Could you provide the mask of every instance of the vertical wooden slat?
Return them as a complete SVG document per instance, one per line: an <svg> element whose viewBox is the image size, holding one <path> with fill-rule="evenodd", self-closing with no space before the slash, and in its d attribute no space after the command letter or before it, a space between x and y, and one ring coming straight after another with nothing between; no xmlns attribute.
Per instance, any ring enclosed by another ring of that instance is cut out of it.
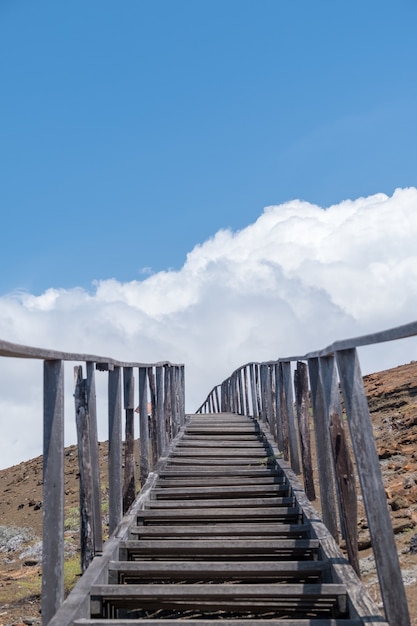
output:
<svg viewBox="0 0 417 626"><path fill-rule="evenodd" d="M64 366L62 361L58 360L44 361L44 413L43 436L43 549L42 564L42 624L46 626L63 602L64 596Z"/></svg>
<svg viewBox="0 0 417 626"><path fill-rule="evenodd" d="M215 398L216 412L220 412L221 411L220 407L219 396L219 389L217 385L215 388Z"/></svg>
<svg viewBox="0 0 417 626"><path fill-rule="evenodd" d="M274 363L275 387L275 409L276 429L277 437L276 439L279 450L282 451L284 450L284 445L282 407L282 391L281 372L281 368L279 363Z"/></svg>
<svg viewBox="0 0 417 626"><path fill-rule="evenodd" d="M335 359L334 355L326 357L319 358L319 367L323 388L327 419L329 424L331 445L333 455L340 515L342 535L345 539L348 558L359 577L359 568L357 518L357 496L356 483L353 465L351 460L343 424L343 415Z"/></svg>
<svg viewBox="0 0 417 626"><path fill-rule="evenodd" d="M179 370L179 376L180 410L180 425L183 426L185 422L185 367L180 365ZM217 388L216 391L217 394Z"/></svg>
<svg viewBox="0 0 417 626"><path fill-rule="evenodd" d="M337 363L343 395L362 492L368 523L386 617L388 622L397 626L410 626L410 621L405 592L383 483L363 381L356 349L349 349L336 352Z"/></svg>
<svg viewBox="0 0 417 626"><path fill-rule="evenodd" d="M122 406L121 399L121 368L117 366L113 370L109 370L108 399L109 452L108 457L109 489L109 534L112 534L120 521L122 516L122 430L121 426L122 422L121 417Z"/></svg>
<svg viewBox="0 0 417 626"><path fill-rule="evenodd" d="M259 375L260 395L261 405L260 418L266 423L268 422L267 415L266 389L266 368L267 366L262 362L259 367Z"/></svg>
<svg viewBox="0 0 417 626"><path fill-rule="evenodd" d="M158 449L157 425L156 418L156 396L155 375L153 369L153 367L149 367L147 371L148 371L148 379L150 395L151 409L149 425L149 434L151 443L152 461L153 466L157 463L160 453Z"/></svg>
<svg viewBox="0 0 417 626"><path fill-rule="evenodd" d="M133 502L136 496L135 463L134 436L134 379L132 367L123 367L124 404L125 416L125 448L123 496L123 514L127 511Z"/></svg>
<svg viewBox="0 0 417 626"><path fill-rule="evenodd" d="M170 371L170 386L171 408L171 421L173 428L173 438L177 435L179 428L179 422L177 413L176 396L176 370L175 366L171 366Z"/></svg>
<svg viewBox="0 0 417 626"><path fill-rule="evenodd" d="M74 374L75 390L74 394L77 437L77 442L79 473L79 492L80 514L80 545L81 569L84 574L94 556L93 527L92 473L91 469L89 419L87 407L86 381L83 377L81 365L74 367Z"/></svg>
<svg viewBox="0 0 417 626"><path fill-rule="evenodd" d="M168 441L171 441L173 436L173 430L171 408L171 395L170 391L171 369L169 366L164 366L164 406L165 424L166 432L168 437Z"/></svg>
<svg viewBox="0 0 417 626"><path fill-rule="evenodd" d="M314 484L312 462L310 434L309 405L309 394L307 366L304 362L298 361L297 368L294 373L294 382L296 402L296 410L299 427L299 431L304 485L305 493L311 502L316 498Z"/></svg>
<svg viewBox="0 0 417 626"><path fill-rule="evenodd" d="M320 489L320 497L323 519L324 523L333 537L338 541L337 510L335 496L335 486L333 476L333 461L331 447L328 419L326 415L325 401L319 368L319 363L317 358L311 358L308 363L313 413L317 461Z"/></svg>
<svg viewBox="0 0 417 626"><path fill-rule="evenodd" d="M251 398L252 410L252 414L255 419L258 417L257 405L256 392L255 369L255 366L252 362L249 367L249 373L251 389Z"/></svg>
<svg viewBox="0 0 417 626"><path fill-rule="evenodd" d="M159 454L162 455L164 451L166 444L166 438L164 414L164 401L163 370L163 366L156 366L156 413L157 425L158 447Z"/></svg>
<svg viewBox="0 0 417 626"><path fill-rule="evenodd" d="M244 382L245 405L245 414L248 415L250 414L249 396L248 385L248 368L246 365L243 370Z"/></svg>
<svg viewBox="0 0 417 626"><path fill-rule="evenodd" d="M89 419L90 443L91 472L92 478L93 525L94 554L98 555L102 553L103 547L102 517L101 510L102 496L101 491L98 438L95 375L95 364L92 362L86 362L87 375L86 386L87 408Z"/></svg>
<svg viewBox="0 0 417 626"><path fill-rule="evenodd" d="M289 436L288 417L286 395L285 393L284 376L282 363L280 361L279 366L279 387L280 395L279 402L281 418L282 428L282 441L283 445L282 449L284 458L287 462L289 459Z"/></svg>
<svg viewBox="0 0 417 626"><path fill-rule="evenodd" d="M149 435L148 414L147 377L147 367L139 367L139 409L140 437L140 478L142 488L145 483L149 473Z"/></svg>
<svg viewBox="0 0 417 626"><path fill-rule="evenodd" d="M256 400L257 404L257 417L261 417L262 413L261 398L260 390L259 371L259 364L254 363L255 379Z"/></svg>
<svg viewBox="0 0 417 626"><path fill-rule="evenodd" d="M239 400L239 412L242 416L243 415L245 414L244 393L242 377L242 371L240 368L237 373L238 380Z"/></svg>
<svg viewBox="0 0 417 626"><path fill-rule="evenodd" d="M296 474L300 474L300 463L295 422L294 415L294 411L293 407L294 405L291 374L291 362L287 361L282 362L283 381L285 392L286 408L288 423L289 446L290 452L290 461L292 469Z"/></svg>
<svg viewBox="0 0 417 626"><path fill-rule="evenodd" d="M273 409L273 394L272 387L271 368L267 364L265 374L266 396L266 411L267 419L271 433L276 441L276 423L274 418Z"/></svg>

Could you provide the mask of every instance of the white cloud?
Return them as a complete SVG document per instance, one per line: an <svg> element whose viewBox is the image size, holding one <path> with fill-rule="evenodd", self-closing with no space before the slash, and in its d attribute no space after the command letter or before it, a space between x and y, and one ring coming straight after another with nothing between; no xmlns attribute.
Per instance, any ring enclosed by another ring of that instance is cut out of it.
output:
<svg viewBox="0 0 417 626"><path fill-rule="evenodd" d="M417 303L417 188L398 189L391 198L383 194L346 201L326 209L298 200L266 208L257 221L239 232L222 230L190 252L181 271L158 272L138 281L121 283L113 279L96 282L92 294L81 289L50 289L40 296L18 292L0 297L0 337L9 341L63 350L102 354L125 360L186 362L187 410L192 411L201 403L209 389L243 362L299 354L323 347L335 340L406 323L416 317ZM40 363L34 376L34 365L0 359L1 464L7 465L40 452L41 428L40 424L42 371ZM366 370L376 370L392 364L392 357L408 361L416 357L415 348L404 342L400 352L394 347L366 358ZM72 374L67 375L68 396L68 423L73 421L71 390ZM103 437L106 419L101 415Z"/></svg>

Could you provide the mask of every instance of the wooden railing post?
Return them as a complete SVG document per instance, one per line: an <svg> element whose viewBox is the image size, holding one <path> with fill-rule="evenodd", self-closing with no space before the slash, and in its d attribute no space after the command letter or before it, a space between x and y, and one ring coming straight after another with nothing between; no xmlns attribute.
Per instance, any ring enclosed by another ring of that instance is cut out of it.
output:
<svg viewBox="0 0 417 626"><path fill-rule="evenodd" d="M75 366L74 371L75 393L74 392L78 451L79 477L80 528L81 560L81 569L84 574L94 556L94 542L93 538L94 528L93 520L92 473L91 453L89 419L87 404L86 381L83 377L82 370L82 366Z"/></svg>
<svg viewBox="0 0 417 626"><path fill-rule="evenodd" d="M108 474L109 480L109 534L112 534L122 517L122 423L121 414L122 410L121 393L121 369L118 365L109 370L108 401L109 420L108 418L109 434Z"/></svg>
<svg viewBox="0 0 417 626"><path fill-rule="evenodd" d="M285 396L286 408L286 412L288 423L288 431L291 467L296 474L300 474L300 464L297 438L294 415L294 405L291 372L291 362L287 361L281 363L283 375L283 384Z"/></svg>
<svg viewBox="0 0 417 626"><path fill-rule="evenodd" d="M248 383L248 374L247 369L248 371L248 366L245 366L243 370L244 384L245 405L245 414L248 415L250 414L249 398Z"/></svg>
<svg viewBox="0 0 417 626"><path fill-rule="evenodd" d="M152 466L155 466L158 460L160 453L158 446L157 426L156 407L156 387L154 369L152 366L147 369L148 375L148 380L150 395L151 410L150 414L149 425L149 435L151 444L152 462Z"/></svg>
<svg viewBox="0 0 417 626"><path fill-rule="evenodd" d="M281 368L279 363L275 363L273 367L274 374L275 392L274 405L275 403L274 411L276 426L275 428L276 432L276 440L279 450L284 451L283 423L282 408L281 402L282 394Z"/></svg>
<svg viewBox="0 0 417 626"><path fill-rule="evenodd" d="M43 543L42 570L42 625L46 626L63 602L64 596L64 365L62 360L44 361L44 417L43 450Z"/></svg>
<svg viewBox="0 0 417 626"><path fill-rule="evenodd" d="M165 426L169 443L173 437L173 429L171 407L171 395L170 391L171 369L169 366L164 366L164 404Z"/></svg>
<svg viewBox="0 0 417 626"><path fill-rule="evenodd" d="M310 358L308 363L314 423L317 460L320 488L320 495L323 519L324 523L333 537L338 541L337 510L335 496L335 486L333 478L333 462L330 439L328 419L326 413L324 393L320 375L318 358Z"/></svg>
<svg viewBox="0 0 417 626"><path fill-rule="evenodd" d="M180 416L180 425L183 426L185 422L185 366L179 366L179 396L180 400L179 404ZM216 397L218 403L217 389L216 387Z"/></svg>
<svg viewBox="0 0 417 626"><path fill-rule="evenodd" d="M314 485L310 439L309 399L308 375L307 366L304 362L298 361L297 368L294 373L294 382L296 402L296 410L299 427L299 432L303 473L304 487L307 496L311 502L316 498Z"/></svg>
<svg viewBox="0 0 417 626"><path fill-rule="evenodd" d="M136 496L135 465L134 434L134 379L132 367L125 367L123 370L123 379L124 395L123 393L125 416L125 452L124 457L125 461L124 466L123 503L123 514L127 511L133 502Z"/></svg>
<svg viewBox="0 0 417 626"><path fill-rule="evenodd" d="M95 363L90 361L86 363L87 376L86 385L87 408L89 419L90 443L91 474L92 484L93 527L93 534L94 554L98 555L102 553L103 547L102 517L101 508L101 490L99 460L97 417L95 377Z"/></svg>
<svg viewBox="0 0 417 626"><path fill-rule="evenodd" d="M405 592L383 483L363 381L356 348L336 351L336 356L342 390L363 497L377 570L387 621L396 626L410 626L410 621Z"/></svg>
<svg viewBox="0 0 417 626"><path fill-rule="evenodd" d="M149 435L148 412L147 379L147 367L139 367L139 415L140 431L139 435L140 439L140 474L141 488L145 483L149 473Z"/></svg>
<svg viewBox="0 0 417 626"><path fill-rule="evenodd" d="M177 434L179 429L179 422L177 413L176 392L176 369L173 365L170 368L170 383L169 388L170 398L171 414L172 432L174 438Z"/></svg>
<svg viewBox="0 0 417 626"><path fill-rule="evenodd" d="M255 419L258 417L258 410L256 392L255 368L255 367L254 363L252 363L249 367L249 373L251 389L251 398L252 410L252 414Z"/></svg>
<svg viewBox="0 0 417 626"><path fill-rule="evenodd" d="M259 367L259 377L260 391L261 407L260 416L263 422L268 423L267 409L266 390L266 370L267 366L262 362Z"/></svg>
<svg viewBox="0 0 417 626"><path fill-rule="evenodd" d="M164 414L164 407L163 366L156 366L156 414L157 426L158 448L159 454L162 455L165 449L166 445L166 438Z"/></svg>
<svg viewBox="0 0 417 626"><path fill-rule="evenodd" d="M358 524L356 481L347 443L345 430L343 424L343 415L336 367L335 356L319 357L319 366L323 389L327 420L329 425L331 446L333 456L337 490L338 496L342 536L344 537L349 560L358 576L360 575L359 566L357 522Z"/></svg>

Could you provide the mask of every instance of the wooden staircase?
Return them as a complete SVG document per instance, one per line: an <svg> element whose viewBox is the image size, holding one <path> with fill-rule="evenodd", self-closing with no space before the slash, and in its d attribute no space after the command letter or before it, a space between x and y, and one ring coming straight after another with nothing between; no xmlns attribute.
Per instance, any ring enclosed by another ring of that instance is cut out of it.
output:
<svg viewBox="0 0 417 626"><path fill-rule="evenodd" d="M386 624L322 524L287 464L281 460L270 436L253 418L221 413L188 416L184 430L168 457L155 468L157 477L142 508L136 511L127 533L118 543L117 558L109 561L105 584L94 584L90 590L90 616L74 620L73 624L101 626L141 624L145 626L177 626L181 620L192 626L212 626L215 620L229 626L357 626L365 624Z"/></svg>

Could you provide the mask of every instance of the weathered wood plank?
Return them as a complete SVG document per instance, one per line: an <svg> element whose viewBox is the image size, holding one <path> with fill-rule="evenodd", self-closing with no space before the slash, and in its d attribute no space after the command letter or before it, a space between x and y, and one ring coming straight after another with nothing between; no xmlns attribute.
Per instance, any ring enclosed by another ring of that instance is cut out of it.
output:
<svg viewBox="0 0 417 626"><path fill-rule="evenodd" d="M98 439L97 416L96 390L95 381L95 364L91 362L87 362L86 366L87 374L86 386L87 404L87 409L89 417L90 439L90 453L91 463L92 485L93 517L93 531L94 553L96 555L102 554L103 548L103 541L101 497L101 489Z"/></svg>
<svg viewBox="0 0 417 626"><path fill-rule="evenodd" d="M122 518L122 442L121 419L121 367L116 367L108 372L108 419L109 437L108 444L109 448L108 459L109 495L109 534L113 532Z"/></svg>
<svg viewBox="0 0 417 626"><path fill-rule="evenodd" d="M125 419L125 448L123 492L123 514L127 511L133 502L136 496L135 457L135 452L134 447L135 443L134 436L134 385L133 368L123 368L123 380Z"/></svg>
<svg viewBox="0 0 417 626"><path fill-rule="evenodd" d="M234 524L223 523L209 524L206 523L202 524L175 526L171 525L139 526L130 527L130 535L133 537L147 538L154 537L166 538L203 537L228 537L232 536L238 538L242 536L269 537L284 537L296 539L307 538L309 530L309 526L304 524L288 524L242 523L238 525Z"/></svg>
<svg viewBox="0 0 417 626"><path fill-rule="evenodd" d="M79 469L79 492L80 514L80 528L81 570L84 574L94 556L93 524L92 471L90 438L86 388L86 381L83 377L81 366L74 366L75 391L74 394L77 437L78 463Z"/></svg>
<svg viewBox="0 0 417 626"><path fill-rule="evenodd" d="M326 413L325 400L319 367L319 363L318 359L310 359L308 363L315 434L317 462L320 486L321 486L320 495L323 519L333 538L338 539L337 510L335 496L335 490L333 466L334 466L331 448L328 417Z"/></svg>
<svg viewBox="0 0 417 626"><path fill-rule="evenodd" d="M310 433L309 406L309 394L307 365L303 362L299 361L296 369L294 373L294 382L296 401L296 410L299 427L299 431L303 474L304 487L308 498L312 501L316 499L313 475Z"/></svg>
<svg viewBox="0 0 417 626"><path fill-rule="evenodd" d="M149 473L149 436L148 413L147 379L147 368L139 368L139 401L140 447L140 478L142 486L145 482Z"/></svg>
<svg viewBox="0 0 417 626"><path fill-rule="evenodd" d="M46 626L61 605L64 597L64 365L62 361L44 361L44 377L43 386L44 392L43 453L43 528L42 583L42 624Z"/></svg>
<svg viewBox="0 0 417 626"><path fill-rule="evenodd" d="M281 619L269 618L267 622L268 626L363 626L364 622L358 619L334 618L327 618L301 619L287 618ZM112 624L115 626L155 626L155 620L139 619L126 619L117 618L117 622L107 619L96 618L73 622L75 626L109 626ZM221 619L222 626L266 626L265 619L256 619L258 618L244 619L235 618L233 619ZM187 626L217 626L219 619L199 619L197 620L187 619ZM172 619L158 619L159 626L178 626L178 620ZM378 622L378 626L390 626L385 622Z"/></svg>
<svg viewBox="0 0 417 626"><path fill-rule="evenodd" d="M337 351L336 357L351 436L371 538L387 620L398 626L410 626L410 621L407 603L384 488L381 473L363 381L356 349Z"/></svg>

